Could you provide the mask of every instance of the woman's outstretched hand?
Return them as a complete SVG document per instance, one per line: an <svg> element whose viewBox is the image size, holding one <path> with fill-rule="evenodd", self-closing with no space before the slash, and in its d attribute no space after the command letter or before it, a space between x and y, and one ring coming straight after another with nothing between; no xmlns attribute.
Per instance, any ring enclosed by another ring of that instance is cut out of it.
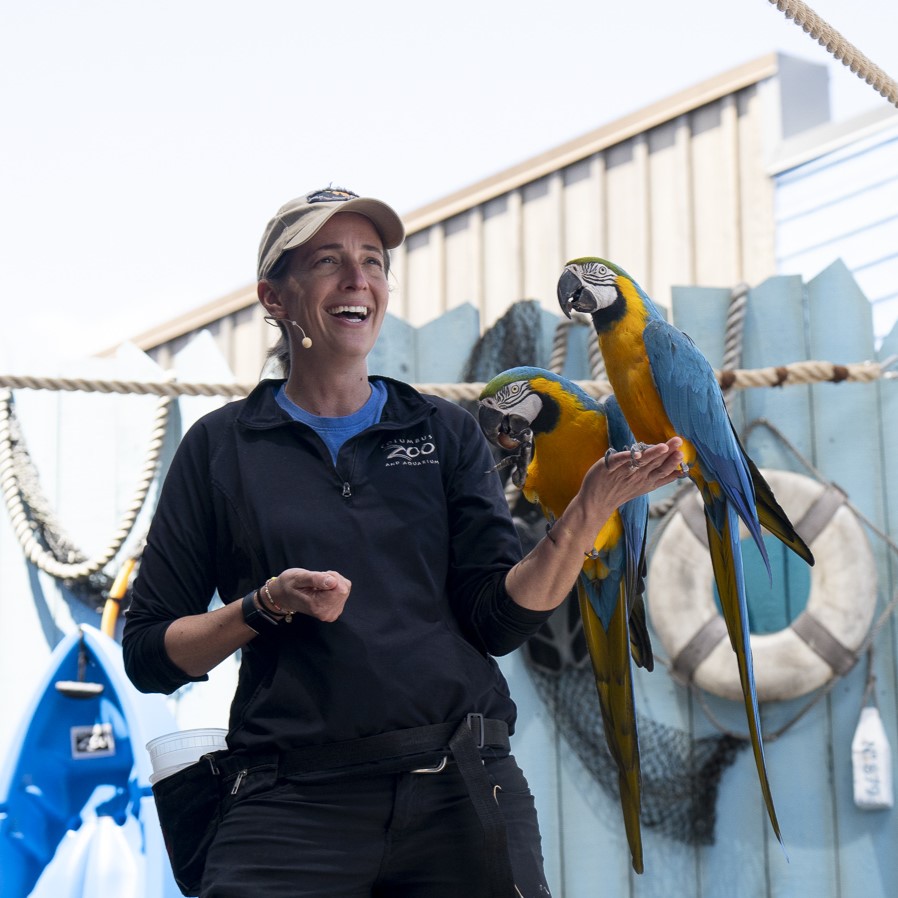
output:
<svg viewBox="0 0 898 898"><path fill-rule="evenodd" d="M340 617L350 593L352 584L347 578L334 571L311 571L300 568L292 568L284 571L266 585L275 604L286 613L307 615L323 622L334 622Z"/></svg>

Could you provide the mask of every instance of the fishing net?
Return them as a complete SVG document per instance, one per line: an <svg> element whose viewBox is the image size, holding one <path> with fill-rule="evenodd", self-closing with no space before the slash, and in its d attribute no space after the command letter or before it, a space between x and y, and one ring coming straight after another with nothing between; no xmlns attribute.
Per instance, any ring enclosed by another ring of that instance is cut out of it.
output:
<svg viewBox="0 0 898 898"><path fill-rule="evenodd" d="M707 846L714 843L717 796L721 777L747 743L727 733L694 739L691 734L637 713L643 790L641 819L644 826L651 827L682 843ZM527 669L559 732L597 786L618 801L618 772L606 743L599 704L576 599L572 593L522 649ZM526 301L514 305L481 339L472 351L465 376L468 381L486 381L508 367L537 364L541 319L536 302ZM546 524L541 511L518 494L511 500L513 516L526 553L544 536Z"/></svg>
<svg viewBox="0 0 898 898"><path fill-rule="evenodd" d="M727 735L693 739L688 733L647 718L637 712L637 720L642 780L642 798L641 819L643 826L652 827L672 838L689 845L710 845L714 843L717 795L721 775L733 762L745 742ZM616 802L618 795L618 772L606 746L592 671L587 668L568 668L553 675L533 666L530 671L537 689L565 740L594 781Z"/></svg>

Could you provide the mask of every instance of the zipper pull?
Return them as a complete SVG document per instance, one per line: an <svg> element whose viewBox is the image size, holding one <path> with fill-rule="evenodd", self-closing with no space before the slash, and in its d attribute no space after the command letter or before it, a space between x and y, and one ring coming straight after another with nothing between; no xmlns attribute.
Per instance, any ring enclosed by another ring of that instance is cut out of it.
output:
<svg viewBox="0 0 898 898"><path fill-rule="evenodd" d="M351 497L352 493L351 492L351 488L349 482L344 482L342 490L342 497L345 498Z"/></svg>
<svg viewBox="0 0 898 898"><path fill-rule="evenodd" d="M245 768L239 772L232 789L230 793L232 795L236 795L244 778L248 772Z"/></svg>

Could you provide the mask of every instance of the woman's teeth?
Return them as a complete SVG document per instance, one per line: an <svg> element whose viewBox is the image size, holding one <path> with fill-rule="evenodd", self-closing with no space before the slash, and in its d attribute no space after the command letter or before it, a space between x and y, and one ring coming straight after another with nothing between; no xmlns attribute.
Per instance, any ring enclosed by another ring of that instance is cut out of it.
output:
<svg viewBox="0 0 898 898"><path fill-rule="evenodd" d="M348 318L354 320L365 320L368 315L368 311L366 307L358 306L340 306L329 311L331 315Z"/></svg>

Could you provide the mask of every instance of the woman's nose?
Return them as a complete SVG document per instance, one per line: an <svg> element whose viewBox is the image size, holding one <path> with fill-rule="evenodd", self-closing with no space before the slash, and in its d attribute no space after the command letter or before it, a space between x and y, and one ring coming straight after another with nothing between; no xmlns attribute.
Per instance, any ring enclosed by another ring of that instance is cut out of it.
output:
<svg viewBox="0 0 898 898"><path fill-rule="evenodd" d="M362 265L353 261L344 264L344 285L352 289L363 289L367 287L367 280Z"/></svg>

